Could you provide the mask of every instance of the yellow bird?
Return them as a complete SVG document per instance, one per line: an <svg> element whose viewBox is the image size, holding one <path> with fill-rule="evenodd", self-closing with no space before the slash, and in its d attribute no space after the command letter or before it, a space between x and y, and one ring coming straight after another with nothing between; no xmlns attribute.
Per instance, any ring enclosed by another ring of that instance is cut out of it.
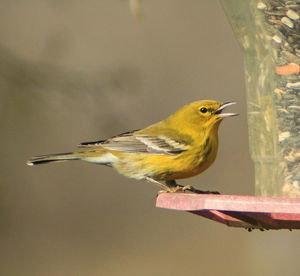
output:
<svg viewBox="0 0 300 276"><path fill-rule="evenodd" d="M153 182L166 191L172 192L185 190L196 191L193 187L177 185L175 180L194 176L206 170L214 161L216 157L218 146L218 128L223 118L239 115L235 113L222 113L223 109L236 103L230 102L222 103L211 100L203 100L197 101L183 107L166 119L142 129L123 133L105 140L101 140L93 142L83 142L78 146L85 148L83 150L71 153L52 154L34 157L27 162L28 165L34 165L60 161L75 160L80 160L109 166L114 168L120 173L131 178ZM164 180L165 184L159 182Z"/></svg>

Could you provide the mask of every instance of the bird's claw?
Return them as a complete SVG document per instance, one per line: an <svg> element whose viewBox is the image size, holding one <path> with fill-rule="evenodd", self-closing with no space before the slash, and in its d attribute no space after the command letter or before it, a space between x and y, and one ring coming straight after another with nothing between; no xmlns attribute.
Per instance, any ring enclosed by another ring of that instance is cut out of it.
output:
<svg viewBox="0 0 300 276"><path fill-rule="evenodd" d="M158 194L165 193L165 192L170 193L180 193L189 192L199 194L221 194L217 191L205 191L199 190L190 185L182 186L183 185L179 185L172 187L168 187L168 189L159 191Z"/></svg>

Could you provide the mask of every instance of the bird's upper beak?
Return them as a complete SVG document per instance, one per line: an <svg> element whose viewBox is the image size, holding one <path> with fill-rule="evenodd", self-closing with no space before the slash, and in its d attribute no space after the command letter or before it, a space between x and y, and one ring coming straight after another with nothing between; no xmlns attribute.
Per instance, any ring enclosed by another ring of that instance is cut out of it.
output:
<svg viewBox="0 0 300 276"><path fill-rule="evenodd" d="M224 109L232 105L236 104L236 102L226 102L222 104L215 112L215 114L218 114L218 117L222 118L222 119L226 117L236 116L240 114L234 113L222 113L223 109Z"/></svg>

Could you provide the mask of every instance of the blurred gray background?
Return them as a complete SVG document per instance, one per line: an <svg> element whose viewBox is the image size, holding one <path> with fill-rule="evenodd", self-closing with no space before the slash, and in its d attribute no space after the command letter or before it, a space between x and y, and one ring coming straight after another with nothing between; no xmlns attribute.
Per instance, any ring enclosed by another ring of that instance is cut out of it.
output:
<svg viewBox="0 0 300 276"><path fill-rule="evenodd" d="M220 128L220 147L216 163L202 175L179 182L205 189L217 190L225 194L254 194L254 169L248 153L248 143L242 54L218 1L146 0L142 2L143 20L136 20L130 11L128 0L90 0L84 1L60 0L44 1L22 0L8 1L2 0L0 4L0 121L1 133L0 188L0 275L225 275L299 275L300 236L298 231L255 231L249 234L246 230L230 228L190 214L155 208L157 187L151 184L126 178L109 168L81 162L74 162L32 167L25 166L25 161L34 155L75 150L79 142L108 137L125 131L144 127L164 118L185 104L199 99L234 100L239 104L230 110L240 113L239 117L224 120Z"/></svg>

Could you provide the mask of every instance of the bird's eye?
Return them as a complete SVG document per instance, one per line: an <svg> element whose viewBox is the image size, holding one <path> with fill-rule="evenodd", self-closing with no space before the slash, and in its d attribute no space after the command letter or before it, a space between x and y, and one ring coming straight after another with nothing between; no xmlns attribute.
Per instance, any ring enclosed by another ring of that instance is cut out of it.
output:
<svg viewBox="0 0 300 276"><path fill-rule="evenodd" d="M200 109L201 114L202 113L206 113L208 111L207 108L203 107L201 108Z"/></svg>

